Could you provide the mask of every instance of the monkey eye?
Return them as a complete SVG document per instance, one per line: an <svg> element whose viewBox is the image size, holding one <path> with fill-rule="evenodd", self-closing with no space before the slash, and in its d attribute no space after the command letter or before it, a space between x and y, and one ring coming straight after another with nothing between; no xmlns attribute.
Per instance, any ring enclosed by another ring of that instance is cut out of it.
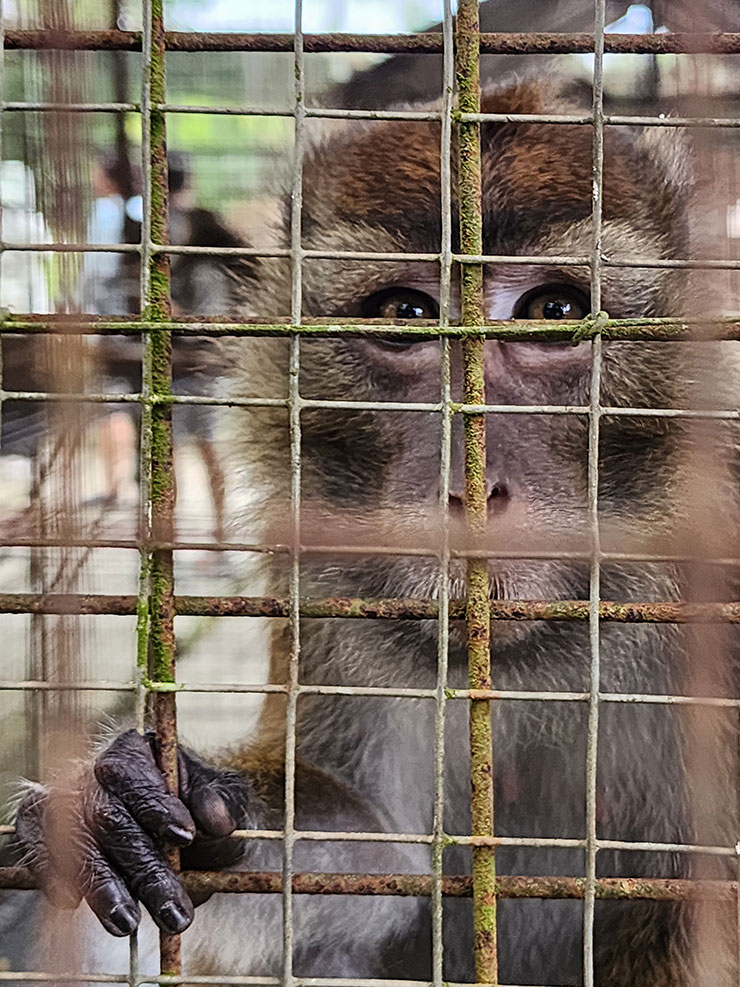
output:
<svg viewBox="0 0 740 987"><path fill-rule="evenodd" d="M589 300L583 292L571 285L544 285L530 290L520 297L514 308L513 317L517 319L532 319L552 321L561 320L576 320L584 318L590 310Z"/></svg>
<svg viewBox="0 0 740 987"><path fill-rule="evenodd" d="M394 286L379 291L364 300L361 306L361 316L365 318L379 318L387 321L420 319L429 320L437 320L439 312L438 306L433 298L420 290L399 286ZM388 350L408 350L416 344L430 343L429 338L398 335L390 338L376 337L373 341L377 348Z"/></svg>
<svg viewBox="0 0 740 987"><path fill-rule="evenodd" d="M365 318L380 318L392 321L398 319L436 319L439 313L437 303L428 295L418 290L404 287L390 287L375 293L363 301L361 308L361 315Z"/></svg>

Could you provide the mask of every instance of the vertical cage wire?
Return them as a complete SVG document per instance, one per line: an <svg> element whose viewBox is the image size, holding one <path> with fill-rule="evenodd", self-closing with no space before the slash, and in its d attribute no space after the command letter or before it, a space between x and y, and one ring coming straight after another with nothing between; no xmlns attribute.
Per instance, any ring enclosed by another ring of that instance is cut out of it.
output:
<svg viewBox="0 0 740 987"><path fill-rule="evenodd" d="M459 125L458 150L461 271L461 325L479 329L463 338L463 400L466 405L485 405L484 338L481 330L485 320L482 265L479 259L483 253L482 226L480 123L463 119ZM492 844L472 847L475 981L497 985L497 914L495 852ZM493 781L491 700L472 697L470 704L471 835L493 838ZM491 689L489 578L488 561L469 557L467 564L466 621L469 680L471 689ZM485 533L487 523L486 424L485 412L464 411L465 458L465 518L472 537ZM458 105L461 113L480 114L480 34L478 0L460 0L457 16L457 61ZM474 260L463 259L465 254L473 256Z"/></svg>
<svg viewBox="0 0 740 987"><path fill-rule="evenodd" d="M290 648L287 677L284 772L285 776L283 838L283 984L288 987L293 983L293 938L294 934L292 884L295 835L295 786L297 714L300 650L300 555L301 533L301 455L300 336L296 333L290 337L289 366L289 395L291 543L289 589L290 609ZM300 326L302 315L302 283L303 277L302 226L303 163L305 110L305 64L303 47L302 0L295 0L294 25L294 151L291 194L290 236L291 286L291 323Z"/></svg>
<svg viewBox="0 0 740 987"><path fill-rule="evenodd" d="M138 930L134 930L129 939L128 976L128 987L138 987L140 982L139 975L139 959L138 936Z"/></svg>
<svg viewBox="0 0 740 987"><path fill-rule="evenodd" d="M147 321L168 323L171 317L169 254L152 248L168 243L166 116L161 107L166 98L165 75L165 46L163 0L143 0L142 101L142 173L144 194L141 251L141 292L142 314ZM144 335L142 406L149 411L142 422L141 454L145 529L140 535L171 546L174 535L173 517L175 496L172 433L172 405L166 399L172 392L172 337L169 329L156 327ZM141 628L147 631L145 640L139 639L140 675L146 658L147 679L158 685L175 682L174 577L172 549L159 547L145 551L139 580L147 591L148 621L139 613ZM174 795L178 791L176 702L175 691L155 689L151 699L160 766ZM160 932L160 964L162 973L177 975L181 972L181 937ZM171 868L179 872L179 851L171 848L166 855Z"/></svg>
<svg viewBox="0 0 740 987"><path fill-rule="evenodd" d="M450 463L452 422L450 348L449 338L440 338L439 343L441 354L441 412L440 487L439 507L442 524L442 542L439 561L439 593L437 676L435 695L435 793L432 854L433 872L432 909L432 973L433 987L443 987L443 911L445 760L445 733L446 695L449 649L449 569L450 565L449 518ZM454 78L453 24L450 0L444 0L443 33L443 85L441 111L440 144L441 253L440 260L440 305L439 323L442 328L449 326L452 264L452 212L451 191L452 117Z"/></svg>
<svg viewBox="0 0 740 987"><path fill-rule="evenodd" d="M600 533L598 507L599 464L600 386L602 364L600 332L592 340L590 399L588 425L588 517L591 545L591 557L589 583L589 629L590 663L586 765L586 884L583 914L583 964L584 987L594 987L594 925L596 890L597 824L597 777L600 677ZM592 101L593 123L591 274L591 316L601 322L601 284L604 121L603 102L603 65L606 0L594 0L594 56Z"/></svg>

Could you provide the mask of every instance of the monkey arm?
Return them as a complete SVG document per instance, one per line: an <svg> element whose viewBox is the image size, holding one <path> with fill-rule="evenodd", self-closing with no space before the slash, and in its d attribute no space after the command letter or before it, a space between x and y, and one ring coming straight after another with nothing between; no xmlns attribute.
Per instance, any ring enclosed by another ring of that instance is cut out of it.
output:
<svg viewBox="0 0 740 987"><path fill-rule="evenodd" d="M212 870L235 866L280 867L270 854L280 851L272 840L267 855L246 841L228 838L236 828L271 829L282 827L285 777L282 753L259 743L230 753L218 767L207 763L186 749L178 748L179 796L171 795L156 760L156 740L152 731L142 736L132 729L117 736L84 771L75 789L33 787L19 805L16 823L16 853L34 870L47 897L58 907L75 908L83 897L106 930L114 936L128 936L140 925L142 904L164 932L182 932L193 922L193 903L166 861L162 850L168 846L181 847L183 868ZM300 828L371 831L381 828L373 811L363 799L325 770L300 762L296 768L296 822ZM424 862L387 859L371 846L350 845L338 852L315 842L304 850L306 868L372 871L379 868L425 870Z"/></svg>
<svg viewBox="0 0 740 987"><path fill-rule="evenodd" d="M225 839L237 826L255 825L259 814L249 781L236 771L215 769L181 747L178 752L179 770L179 797L170 794L155 759L155 737L130 730L119 735L96 759L73 792L35 786L20 804L17 817L17 840L25 859L36 873L47 898L60 907L76 907L83 896L108 932L117 936L129 935L140 924L140 901L165 932L182 932L193 919L193 904L163 857L162 846L192 847L191 862L198 867L221 866L235 861L241 853L240 842Z"/></svg>

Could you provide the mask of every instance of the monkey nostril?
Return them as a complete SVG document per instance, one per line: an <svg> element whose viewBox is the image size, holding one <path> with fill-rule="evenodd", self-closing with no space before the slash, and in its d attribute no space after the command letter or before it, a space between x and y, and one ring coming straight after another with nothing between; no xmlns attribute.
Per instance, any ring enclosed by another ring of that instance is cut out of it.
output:
<svg viewBox="0 0 740 987"><path fill-rule="evenodd" d="M448 500L450 511L454 513L463 513L464 509L464 497L458 494L450 493Z"/></svg>
<svg viewBox="0 0 740 987"><path fill-rule="evenodd" d="M489 509L498 511L503 509L508 501L509 497L509 492L507 486L503 483L496 483L490 489L488 497L488 503Z"/></svg>
<svg viewBox="0 0 740 987"><path fill-rule="evenodd" d="M505 483L499 482L490 487L488 495L488 506L489 510L499 511L504 509L510 497L509 489ZM449 497L449 507L451 512L462 514L464 511L464 495L457 493L451 493Z"/></svg>

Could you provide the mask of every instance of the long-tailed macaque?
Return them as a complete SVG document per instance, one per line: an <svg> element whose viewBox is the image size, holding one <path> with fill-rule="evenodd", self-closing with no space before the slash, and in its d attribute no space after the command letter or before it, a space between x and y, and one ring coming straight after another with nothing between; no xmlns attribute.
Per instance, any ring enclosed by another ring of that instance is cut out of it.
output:
<svg viewBox="0 0 740 987"><path fill-rule="evenodd" d="M110 934L124 938L139 924L142 904L162 930L181 931L188 974L279 976L282 962L281 901L279 895L214 895L197 912L162 857L163 844L181 846L184 867L280 870L281 841L227 839L233 828L279 829L283 825L285 696L269 695L255 736L210 763L181 750L179 799L169 794L156 764L153 737L125 731L100 753L71 801L79 835L71 849L45 836L55 825L55 790L38 788L26 796L18 814L18 839L53 901L85 899ZM344 335L301 342L301 397L345 402L344 406L301 409L302 493L306 539L332 540L331 513L350 520L338 539L377 544L408 529L427 532L440 502L440 412L348 408L356 401L438 403L441 395L441 347L437 339ZM301 694L297 711L296 824L298 830L430 833L433 825L435 705L429 698ZM488 544L521 549L490 561L492 599L588 599L589 556L541 549L588 544L588 422L585 414L488 413L487 419ZM302 244L312 250L436 253L440 247L440 127L435 121L328 124L306 154L303 185ZM592 128L515 122L482 124L484 253L494 255L587 256L591 248ZM501 837L584 839L587 702L508 700L494 704L495 827ZM597 825L600 839L679 843L696 838L685 785L690 710L676 705L604 702L599 723ZM423 898L296 895L293 970L300 977L430 979L431 905ZM686 148L673 131L611 127L605 132L603 250L609 257L684 257L688 254ZM603 530L625 533L633 549L668 529L685 508L681 449L687 428L671 417L607 414L601 419L598 496ZM437 680L438 622L306 619L300 625L300 682L314 685L434 688ZM667 901L599 901L596 908L595 981L601 987L684 987L692 981L690 909ZM308 259L304 263L303 311L306 316L435 320L440 312L438 263ZM582 983L582 901L529 899L499 901L500 983L573 985ZM591 344L488 341L484 344L487 400L498 405L588 406L591 382ZM586 623L493 621L493 688L587 692L591 654ZM306 553L300 561L301 596L434 597L440 585L436 542L428 555ZM611 624L601 627L601 690L608 692L680 693L688 677L689 638L678 625ZM589 270L554 261L537 265L487 264L483 275L487 319L579 319L591 311ZM602 406L679 407L689 399L691 351L672 343L603 342ZM250 409L237 442L268 517L279 516L289 497L289 421L285 408ZM294 870L428 874L432 860L428 843L297 840ZM681 313L685 271L604 266L602 306L615 318ZM447 703L444 829L449 835L470 833L468 702L452 697ZM279 398L287 393L288 343L281 338L232 341L233 394ZM606 560L602 567L601 596L609 600L671 600L679 594L679 570L672 563ZM290 313L288 264L274 259L257 263L235 290L231 313L272 318ZM499 874L584 875L583 848L508 845L497 850ZM690 873L686 854L605 849L597 855L600 876L677 877ZM444 909L445 980L473 980L471 901L448 899ZM559 106L556 81L547 79L484 92L484 111L529 114ZM727 793L727 811L706 842L734 843L731 741L705 769ZM464 503L462 416L453 416L449 515L453 543ZM448 686L467 687L464 627L451 624ZM290 642L283 621L273 636L271 681L284 683ZM452 399L462 399L462 359L459 342L450 343ZM443 855L446 873L466 872L470 848L449 846ZM455 555L449 568L452 598L465 595L465 561ZM273 586L286 590L285 560L277 554L268 564ZM98 954L111 940L88 924ZM452 320L460 309L454 272Z"/></svg>

